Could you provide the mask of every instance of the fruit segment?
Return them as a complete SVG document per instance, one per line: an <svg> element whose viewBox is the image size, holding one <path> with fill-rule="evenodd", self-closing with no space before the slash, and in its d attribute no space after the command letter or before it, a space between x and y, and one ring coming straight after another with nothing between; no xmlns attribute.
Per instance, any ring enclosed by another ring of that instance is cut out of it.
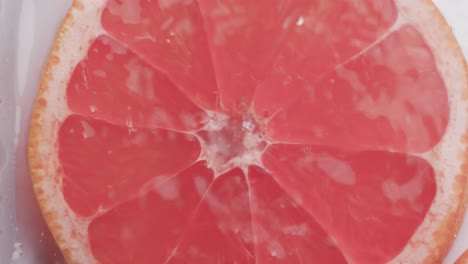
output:
<svg viewBox="0 0 468 264"><path fill-rule="evenodd" d="M256 264L322 263L343 264L347 263L343 255L336 246L333 240L313 218L285 192L271 176L262 169L258 167L251 167L249 171L249 183L251 190L251 205L254 237L255 239Z"/></svg>
<svg viewBox="0 0 468 264"><path fill-rule="evenodd" d="M109 0L102 16L102 24L105 30L132 50L141 58L166 75L198 105L211 110L217 109L218 103L217 87L203 24L199 9L195 1L153 0Z"/></svg>
<svg viewBox="0 0 468 264"><path fill-rule="evenodd" d="M227 1L207 0L199 3L206 27L207 38L219 87L220 98L223 108L234 113L246 112L250 106L254 91L256 87L272 69L272 64L282 46L284 45L295 22L299 18L300 10L307 6L305 0L293 1L282 1L260 0L256 1L244 0L231 0Z"/></svg>
<svg viewBox="0 0 468 264"><path fill-rule="evenodd" d="M114 123L131 127L164 128L187 131L199 129L206 120L206 114L188 98L168 79L161 73L157 71L150 65L139 58L130 50L109 37L100 36L91 46L86 57L75 69L67 89L67 98L70 109L77 114L88 116Z"/></svg>
<svg viewBox="0 0 468 264"><path fill-rule="evenodd" d="M78 214L84 216L90 216L96 213L101 208L105 209L113 206L117 203L126 201L144 191L152 188L167 180L197 160L200 154L200 146L195 137L175 132L157 129L148 130L144 129L129 130L128 128L109 124L105 122L77 116L72 116L66 119L59 132L59 140L58 153L64 174L63 183L63 191L65 199L71 208Z"/></svg>
<svg viewBox="0 0 468 264"><path fill-rule="evenodd" d="M268 132L273 139L281 142L326 145L349 149L371 149L394 150L406 153L423 152L431 149L439 142L447 127L449 116L448 96L445 85L439 74L431 51L417 31L412 26L405 26L390 35L380 43L365 52L360 56L323 77L319 82L311 83L306 80L296 83L294 88L290 89L290 96L301 95L290 104L283 105L268 125ZM270 101L264 100L265 106Z"/></svg>
<svg viewBox="0 0 468 264"><path fill-rule="evenodd" d="M104 29L139 55L143 59L168 76L198 104L210 110L217 109L218 98L223 109L234 113L245 112L250 107L256 88L259 87L258 98L258 108L261 112L271 114L280 107L283 95L288 95L289 85L304 78L315 79L362 51L389 29L396 19L396 10L392 1L346 1L342 0L331 2L326 0L301 1L260 1L232 0L223 2L212 0L203 1L137 0L110 0L103 13L102 22Z"/></svg>
<svg viewBox="0 0 468 264"><path fill-rule="evenodd" d="M288 1L296 6L299 12L297 17L291 17L280 27L276 27L277 32L283 30L285 26L291 29L280 50L275 50L276 59L268 76L258 87L254 99L254 104L256 112L263 117L268 117L280 110L282 106L301 95L299 87L306 86L312 86L323 75L334 70L337 66L349 60L367 48L387 32L396 21L397 13L394 3L390 0L379 1L367 0L339 0L335 1L323 0L313 0L311 1ZM263 49L270 49L270 45L267 44ZM258 45L252 41L253 46ZM256 63L254 60L248 63ZM279 3L284 1L274 1Z"/></svg>
<svg viewBox="0 0 468 264"><path fill-rule="evenodd" d="M255 254L250 212L248 186L242 170L238 169L234 169L216 179L210 189L207 193L195 216L191 221L174 255L168 263L173 264L204 263L208 264L229 263L255 264Z"/></svg>
<svg viewBox="0 0 468 264"><path fill-rule="evenodd" d="M350 262L355 263L385 263L395 257L406 245L412 235L425 217L435 195L436 186L433 169L430 164L420 158L396 153L373 151L352 152L323 147L292 145L275 145L268 148L263 158L265 167L279 184L302 208L315 217L320 225L327 231Z"/></svg>
<svg viewBox="0 0 468 264"><path fill-rule="evenodd" d="M138 198L116 207L105 214L92 221L88 229L91 249L94 255L101 264L153 263L166 263L167 259L173 254L179 241L186 231L186 227L208 189L213 178L212 172L206 168L203 162L199 162L163 184Z"/></svg>

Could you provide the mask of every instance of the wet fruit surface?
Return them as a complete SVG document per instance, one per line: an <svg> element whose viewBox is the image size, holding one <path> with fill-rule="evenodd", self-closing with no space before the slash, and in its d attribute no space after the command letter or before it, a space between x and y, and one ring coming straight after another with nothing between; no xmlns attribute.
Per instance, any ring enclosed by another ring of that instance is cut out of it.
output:
<svg viewBox="0 0 468 264"><path fill-rule="evenodd" d="M59 155L64 170L63 193L68 204L78 215L92 218L88 231L92 254L103 263L347 263L384 263L395 257L405 246L426 215L436 191L434 170L428 162L414 155L431 149L440 141L449 120L447 93L431 52L421 36L412 26L395 27L398 14L392 1L265 1L230 0L178 1L109 0L102 16L102 24L107 34L93 41L85 59L76 67L67 89L67 101L72 113L60 128Z"/></svg>

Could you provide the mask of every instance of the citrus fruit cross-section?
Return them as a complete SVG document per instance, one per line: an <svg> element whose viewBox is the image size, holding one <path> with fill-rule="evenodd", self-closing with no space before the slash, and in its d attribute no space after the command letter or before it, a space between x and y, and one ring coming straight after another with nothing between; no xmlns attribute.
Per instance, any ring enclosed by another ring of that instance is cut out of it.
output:
<svg viewBox="0 0 468 264"><path fill-rule="evenodd" d="M452 244L466 208L466 153L468 118L468 80L464 57L443 17L430 0L254 0L75 0L60 29L44 71L32 117L28 153L35 193L50 229L69 263L245 264L320 263L342 264L417 263L440 263Z"/></svg>

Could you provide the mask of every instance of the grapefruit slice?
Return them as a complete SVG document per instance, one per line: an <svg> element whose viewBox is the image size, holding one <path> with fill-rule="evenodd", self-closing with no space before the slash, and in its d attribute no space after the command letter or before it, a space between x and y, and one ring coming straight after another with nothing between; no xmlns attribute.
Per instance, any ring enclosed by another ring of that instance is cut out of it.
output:
<svg viewBox="0 0 468 264"><path fill-rule="evenodd" d="M62 26L44 71L31 122L29 148L29 159L34 188L44 216L57 242L69 263L370 263L440 263L456 235L466 207L466 150L468 119L468 79L463 55L443 18L430 0L338 0L258 1L242 0L217 1L213 0L75 0Z"/></svg>

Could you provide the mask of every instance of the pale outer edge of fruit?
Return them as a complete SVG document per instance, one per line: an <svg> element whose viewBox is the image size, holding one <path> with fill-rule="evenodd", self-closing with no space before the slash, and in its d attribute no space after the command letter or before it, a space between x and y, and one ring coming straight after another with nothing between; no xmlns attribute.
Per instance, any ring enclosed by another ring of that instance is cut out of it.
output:
<svg viewBox="0 0 468 264"><path fill-rule="evenodd" d="M68 206L64 199L61 189L61 182L63 176L58 158L58 133L60 125L70 113L65 99L67 84L74 68L84 57L93 40L104 32L100 19L106 0L76 0L63 23L44 71L31 123L28 151L31 172L35 191L45 218L55 238L69 263L97 263L91 252L87 235L87 227L94 217L84 219L76 215ZM452 244L466 208L466 180L464 176L467 157L464 144L468 142L467 134L468 120L468 81L464 59L461 51L444 18L430 0L395 0L399 11L399 19L394 29L404 23L409 23L418 28L433 51L441 74L445 80L448 88L449 98L452 113L447 131L439 144L431 151L420 156L431 162L436 172L437 188L436 196L426 218L416 231L406 247L391 263L437 263L441 261ZM54 142L54 144L44 144L44 142Z"/></svg>
<svg viewBox="0 0 468 264"><path fill-rule="evenodd" d="M454 264L468 264L468 250L465 250L460 257L456 260Z"/></svg>

